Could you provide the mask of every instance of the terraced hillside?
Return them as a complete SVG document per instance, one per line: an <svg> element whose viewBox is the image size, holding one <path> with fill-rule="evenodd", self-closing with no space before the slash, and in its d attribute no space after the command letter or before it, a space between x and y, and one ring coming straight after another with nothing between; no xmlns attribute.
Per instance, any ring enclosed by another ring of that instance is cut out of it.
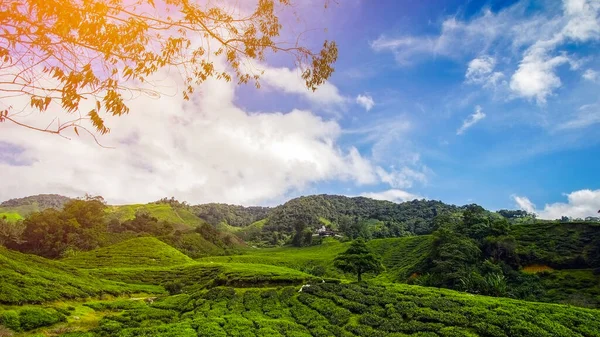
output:
<svg viewBox="0 0 600 337"><path fill-rule="evenodd" d="M298 291L299 287L267 288L257 289L221 287L160 298L149 304L143 302L126 300L89 302L84 305L93 310L98 318L93 327L80 327L75 319L67 323L57 323L36 331L44 335L53 331L70 331L65 336L103 337L108 336L126 337L133 336L191 337L238 336L283 336L306 337L334 336L397 337L452 337L456 336L541 337L600 337L600 311L595 310L469 295L448 290L403 285L347 284L317 283Z"/></svg>
<svg viewBox="0 0 600 337"><path fill-rule="evenodd" d="M33 255L23 254L0 247L0 303L9 304L37 303L67 298L82 298L104 294L118 294L138 292L160 292L162 289L152 286L129 285L109 281L90 276L87 272L79 270L62 262L50 260Z"/></svg>
<svg viewBox="0 0 600 337"><path fill-rule="evenodd" d="M193 260L181 252L156 238L152 237L141 237L127 240L110 246L100 248L86 252L80 252L73 256L62 260L64 262L72 266L85 269L104 268L139 267L168 266L180 265L192 262Z"/></svg>

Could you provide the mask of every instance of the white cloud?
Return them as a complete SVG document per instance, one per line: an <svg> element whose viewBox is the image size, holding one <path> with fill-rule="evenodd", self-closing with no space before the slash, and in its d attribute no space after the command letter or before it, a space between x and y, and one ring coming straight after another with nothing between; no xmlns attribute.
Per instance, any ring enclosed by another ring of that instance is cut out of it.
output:
<svg viewBox="0 0 600 337"><path fill-rule="evenodd" d="M582 76L586 80L594 82L598 80L599 76L599 74L598 72L593 70L594 69L587 69Z"/></svg>
<svg viewBox="0 0 600 337"><path fill-rule="evenodd" d="M11 149L10 159L0 157L2 176L0 183L0 200L39 193L59 193L71 196L80 196L87 192L102 195L111 203L147 202L166 196L171 196L194 203L213 201L247 204L257 204L280 197L293 190L301 190L318 181L337 180L353 182L358 185L380 183L376 167L355 148L343 149L337 143L342 131L337 122L324 119L308 111L294 110L287 112L252 113L241 109L234 104L235 84L210 80L201 86L190 102L183 101L179 95L165 95L157 99L142 97L129 101L130 113L121 117L106 116L106 123L112 128L111 133L100 138L102 144L115 149L102 149L84 134L80 138L71 133L72 140L32 131L7 123L1 125L0 146ZM59 113L60 107L52 106L44 115L34 114L23 117L22 121L36 121L44 126L56 115L63 121L70 116ZM180 84L173 78L160 83L176 92ZM8 103L14 106L25 106L28 102L14 100Z"/></svg>
<svg viewBox="0 0 600 337"><path fill-rule="evenodd" d="M600 123L600 106L597 104L590 104L588 105L581 106L572 118L560 124L555 128L558 130L562 130L579 129L588 127L595 124Z"/></svg>
<svg viewBox="0 0 600 337"><path fill-rule="evenodd" d="M516 196L516 194L513 198L516 203L517 207L521 209L530 213L535 213L535 205L526 197Z"/></svg>
<svg viewBox="0 0 600 337"><path fill-rule="evenodd" d="M548 96L562 84L560 79L555 73L555 68L567 62L576 63L565 55L550 56L560 45L569 40L580 42L598 39L600 35L600 25L598 17L600 13L600 0L563 0L564 11L562 19L563 24L550 38L538 40L526 50L518 69L512 76L510 87L517 95L528 98L536 98L538 103L545 103Z"/></svg>
<svg viewBox="0 0 600 337"><path fill-rule="evenodd" d="M465 77L467 83L481 84L485 87L495 87L498 83L505 75L501 72L494 72L496 62L495 58L485 55L474 59L469 62L467 71Z"/></svg>
<svg viewBox="0 0 600 337"><path fill-rule="evenodd" d="M356 102L364 108L365 108L366 111L369 111L374 107L375 103L373 99L370 95L366 95L359 94L356 98Z"/></svg>
<svg viewBox="0 0 600 337"><path fill-rule="evenodd" d="M385 200L399 203L401 202L410 201L416 199L423 199L423 197L402 190L396 189L391 189L386 191L376 192L368 192L361 194L361 196L378 200Z"/></svg>
<svg viewBox="0 0 600 337"><path fill-rule="evenodd" d="M463 122L462 126L458 129L456 133L457 135L461 135L468 129L486 117L486 114L482 112L482 110L480 106L476 106L475 112L471 115L465 120Z"/></svg>
<svg viewBox="0 0 600 337"><path fill-rule="evenodd" d="M391 169L389 172L380 167L376 167L376 173L379 177L381 181L389 185L394 188L409 188L413 186L414 182L417 182L425 184L428 180L426 172L428 171L425 167L420 171L410 168L405 166L398 170Z"/></svg>
<svg viewBox="0 0 600 337"><path fill-rule="evenodd" d="M314 92L306 87L305 81L301 78L301 72L299 69L277 68L261 65L256 68L258 68L264 71L261 76L261 84L292 94L299 94L312 103L322 107L332 107L334 108L342 106L346 103L347 99L340 94L338 88L328 81L323 84Z"/></svg>
<svg viewBox="0 0 600 337"><path fill-rule="evenodd" d="M533 212L537 214L540 219L559 219L563 216L575 218L583 218L590 216L598 216L598 211L600 208L600 190L593 190L586 189L575 191L566 195L567 199L567 203L560 203L546 204L542 210L537 210L534 204L527 197L512 196L520 208L529 212Z"/></svg>
<svg viewBox="0 0 600 337"><path fill-rule="evenodd" d="M566 62L570 63L572 69L577 69L577 62L573 55L566 56L565 42L584 43L600 39L600 0L564 0L562 8L551 2L541 10L532 14L529 1L521 1L496 13L486 9L472 19L462 21L454 17L446 19L441 25L439 34L426 36L410 36L390 37L383 35L371 43L371 48L376 51L387 51L392 52L400 65L408 65L426 59L426 56L441 56L460 60L474 54L484 55L493 54L507 55L506 60L520 59L518 66L507 65L507 71L493 71L496 61L488 57L480 57L472 60L466 78L468 82L491 86L511 70L517 68L510 81L510 88L516 96L536 100L541 105L562 83L555 69Z"/></svg>
<svg viewBox="0 0 600 337"><path fill-rule="evenodd" d="M564 56L557 56L549 59L542 51L534 50L523 58L517 70L513 75L511 79L510 86L511 90L520 96L527 98L535 98L539 104L545 103L547 98L553 91L561 86L561 80L554 72L555 68L560 65L568 62L568 58Z"/></svg>

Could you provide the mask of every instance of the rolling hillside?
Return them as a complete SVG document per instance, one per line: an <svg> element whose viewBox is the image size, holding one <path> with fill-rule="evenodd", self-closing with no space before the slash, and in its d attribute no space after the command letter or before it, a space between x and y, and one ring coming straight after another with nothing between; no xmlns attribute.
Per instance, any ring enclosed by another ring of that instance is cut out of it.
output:
<svg viewBox="0 0 600 337"><path fill-rule="evenodd" d="M176 229L180 229L182 230L195 228L205 222L185 208L181 208L173 207L168 204L134 204L132 205L108 206L107 213L109 218L115 218L122 222L134 218L136 211L141 210L147 211L152 216L160 220L164 220L177 225Z"/></svg>
<svg viewBox="0 0 600 337"><path fill-rule="evenodd" d="M27 196L29 197L11 199L0 203L0 218L5 217L10 221L15 221L20 220L32 213L40 211L48 208L61 209L64 204L70 200L70 198L55 194L39 194L41 195Z"/></svg>
<svg viewBox="0 0 600 337"><path fill-rule="evenodd" d="M61 260L67 264L79 268L90 269L110 267L112 268L131 267L173 266L192 262L193 260L176 249L161 241L153 237L141 237L128 240L109 246L85 252L79 252L74 256Z"/></svg>
<svg viewBox="0 0 600 337"><path fill-rule="evenodd" d="M99 279L62 262L50 260L33 255L23 254L0 247L0 303L7 304L38 303L67 298L83 298L105 294L118 294L138 292L161 292L160 288L148 286L135 286Z"/></svg>

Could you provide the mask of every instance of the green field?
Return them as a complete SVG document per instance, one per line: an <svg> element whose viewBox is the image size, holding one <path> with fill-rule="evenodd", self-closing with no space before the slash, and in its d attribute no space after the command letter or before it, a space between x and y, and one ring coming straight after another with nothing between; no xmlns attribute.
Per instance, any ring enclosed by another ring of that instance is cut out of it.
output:
<svg viewBox="0 0 600 337"><path fill-rule="evenodd" d="M192 262L193 260L176 249L161 241L153 237L141 237L128 240L109 246L86 252L79 252L74 256L61 260L65 263L78 268L100 268L109 267L113 268L126 267L137 267L170 266L184 264Z"/></svg>

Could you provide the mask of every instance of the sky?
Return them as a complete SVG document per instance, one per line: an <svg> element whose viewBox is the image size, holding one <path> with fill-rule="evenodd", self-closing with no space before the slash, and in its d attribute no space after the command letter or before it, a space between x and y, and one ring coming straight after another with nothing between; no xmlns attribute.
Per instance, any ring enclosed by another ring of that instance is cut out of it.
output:
<svg viewBox="0 0 600 337"><path fill-rule="evenodd" d="M128 103L132 111L126 116L108 119L112 132L98 139L112 149L101 148L87 136L62 138L0 123L0 200L42 193L57 193L78 198L86 193L104 196L110 204L143 203L170 196L193 203L220 202L248 205L276 205L296 196L322 193L361 196L398 202L415 199L432 199L460 205L475 203L489 209L524 209L544 218L595 216L600 208L600 60L600 0L528 1L468 1L442 0L434 2L349 0L333 2L325 9L320 0L298 0L296 9L303 22L299 25L289 17L283 23L289 36L304 28L311 28L302 42L317 46L325 39L336 41L340 51L333 76L315 92L305 89L298 69L281 55L256 66L264 71L260 89L210 79L187 102L177 94L178 79L166 76L161 97L137 97ZM36 119L51 117L32 115Z"/></svg>

